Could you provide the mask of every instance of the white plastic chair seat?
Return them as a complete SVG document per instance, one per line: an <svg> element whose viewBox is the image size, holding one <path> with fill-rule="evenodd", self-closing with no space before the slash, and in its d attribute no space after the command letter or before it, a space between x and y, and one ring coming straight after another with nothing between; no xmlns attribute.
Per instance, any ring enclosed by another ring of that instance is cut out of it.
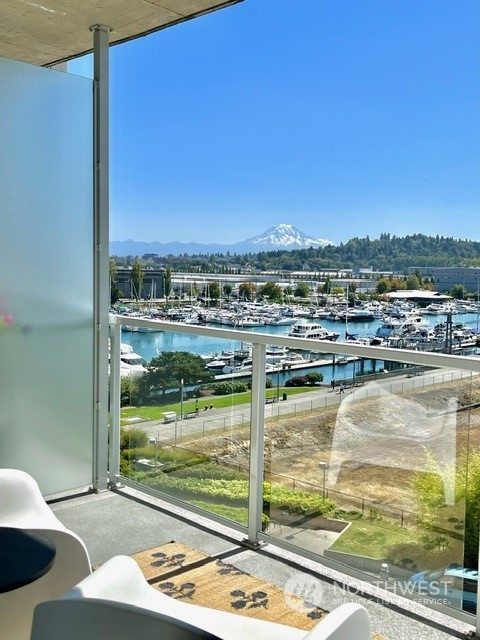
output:
<svg viewBox="0 0 480 640"><path fill-rule="evenodd" d="M33 613L35 607L39 602L60 596L91 573L91 566L87 550L83 542L76 534L65 527L47 505L35 480L27 473L14 469L0 469L0 526L28 530L44 535L53 541L57 550L52 568L42 577L30 584L6 593L0 594L0 619L2 640L29 640Z"/></svg>
<svg viewBox="0 0 480 640"><path fill-rule="evenodd" d="M360 640L371 640L369 619L365 608L356 604L345 604L331 613L313 629L308 632L284 625L185 603L166 596L148 584L136 562L128 556L116 556L59 599L41 603L35 609L31 640L104 640L107 636L119 640L131 640L132 636L147 640L151 638L166 640L182 638L189 639L205 637L206 633L222 640Z"/></svg>

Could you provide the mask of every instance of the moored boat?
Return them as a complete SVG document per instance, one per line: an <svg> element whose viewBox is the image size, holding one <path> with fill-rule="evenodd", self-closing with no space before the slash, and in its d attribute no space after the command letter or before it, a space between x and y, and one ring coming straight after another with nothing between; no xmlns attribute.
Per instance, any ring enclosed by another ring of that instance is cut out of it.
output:
<svg viewBox="0 0 480 640"><path fill-rule="evenodd" d="M306 320L298 320L291 328L287 335L290 337L296 337L306 339L325 340L334 341L339 338L339 332L329 331L319 323Z"/></svg>

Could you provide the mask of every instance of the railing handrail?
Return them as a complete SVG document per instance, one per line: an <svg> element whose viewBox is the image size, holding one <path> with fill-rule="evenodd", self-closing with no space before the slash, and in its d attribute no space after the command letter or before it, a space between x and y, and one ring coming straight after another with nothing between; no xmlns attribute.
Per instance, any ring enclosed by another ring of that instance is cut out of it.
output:
<svg viewBox="0 0 480 640"><path fill-rule="evenodd" d="M338 341L307 339L263 333L247 332L240 330L210 327L158 320L153 320L129 316L110 314L110 325L123 324L135 327L154 328L166 331L194 335L267 345L284 346L293 349L300 349L308 351L320 351L326 353L338 355L352 355L364 358L397 362L439 368L455 368L480 373L480 357L424 352L405 349L396 349L379 346L367 346Z"/></svg>

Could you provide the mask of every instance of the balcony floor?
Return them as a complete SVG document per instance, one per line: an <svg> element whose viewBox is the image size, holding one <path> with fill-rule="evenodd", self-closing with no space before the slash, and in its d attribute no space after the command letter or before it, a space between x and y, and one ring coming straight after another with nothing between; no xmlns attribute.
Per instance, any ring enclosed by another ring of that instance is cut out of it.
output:
<svg viewBox="0 0 480 640"><path fill-rule="evenodd" d="M322 591L326 601L338 599L338 592L334 593L333 580L344 582L354 588L356 594L348 599L362 603L368 610L371 618L372 630L383 635L388 640L444 640L464 637L475 629L471 626L431 610L409 600L390 594L388 604L376 597L372 586L355 580L317 563L300 557L270 544L257 551L246 548L240 543L243 537L241 533L155 498L131 489L123 489L95 494L87 494L51 497L49 503L58 518L69 528L76 532L85 541L93 565L102 563L114 555L123 554L127 555L175 540L212 556L229 551L237 551L229 557L228 562L248 573L282 587L293 572L304 571L322 580ZM361 596L357 590L366 594Z"/></svg>

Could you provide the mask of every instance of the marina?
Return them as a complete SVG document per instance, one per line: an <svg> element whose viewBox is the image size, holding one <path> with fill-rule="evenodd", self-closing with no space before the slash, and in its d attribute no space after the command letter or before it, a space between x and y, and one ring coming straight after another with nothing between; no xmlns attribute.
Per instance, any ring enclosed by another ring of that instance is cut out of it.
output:
<svg viewBox="0 0 480 640"><path fill-rule="evenodd" d="M246 340L242 342L164 331L142 332L122 331L122 342L127 344L148 363L153 358L165 351L184 351L202 356L217 380L251 377L251 369L248 334L253 332L276 336L291 335L296 322L300 327L311 321L322 327L323 335L331 335L337 343L377 345L442 352L448 343L452 353L467 354L477 353L477 335L479 331L478 307L454 315L448 332L448 313L442 315L425 313L409 308L402 309L391 307L380 317L350 324L348 320L339 321L313 315L316 310L303 309L304 317L293 311L288 323L259 323L255 326L242 326ZM292 372L299 374L317 369L323 374L325 383L334 379L353 377L359 370L358 358L335 356L325 352L325 346L322 352L279 352L267 354L267 375L273 377L277 383L283 384L292 376ZM193 314L190 309L188 317L183 313L183 322L191 320ZM207 310L202 310L203 316L209 325ZM276 308L272 313L272 317L278 317L280 312ZM380 361L374 365L381 369L383 365ZM216 311L216 319L222 315ZM235 359L234 354L243 354Z"/></svg>

